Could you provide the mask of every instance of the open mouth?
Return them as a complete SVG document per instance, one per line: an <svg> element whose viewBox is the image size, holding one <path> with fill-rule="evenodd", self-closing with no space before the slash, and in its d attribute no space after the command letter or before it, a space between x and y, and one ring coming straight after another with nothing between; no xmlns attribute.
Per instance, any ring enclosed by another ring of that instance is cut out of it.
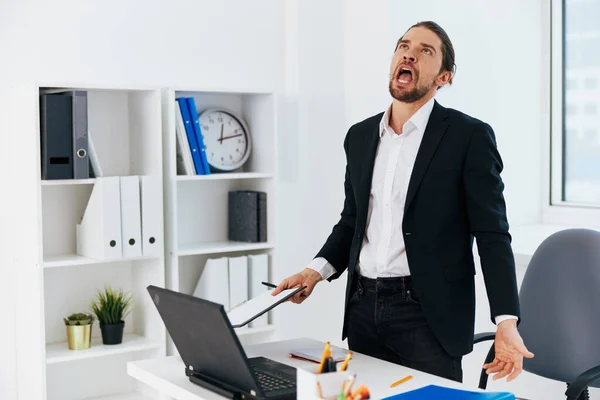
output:
<svg viewBox="0 0 600 400"><path fill-rule="evenodd" d="M411 70L408 68L404 67L400 69L398 76L398 80L400 83L407 84L411 82L413 78L413 74Z"/></svg>

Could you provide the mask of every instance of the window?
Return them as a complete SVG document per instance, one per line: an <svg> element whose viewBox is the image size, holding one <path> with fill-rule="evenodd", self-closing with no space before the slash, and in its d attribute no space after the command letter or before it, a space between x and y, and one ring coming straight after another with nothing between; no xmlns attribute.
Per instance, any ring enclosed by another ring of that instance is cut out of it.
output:
<svg viewBox="0 0 600 400"><path fill-rule="evenodd" d="M552 136L551 145L551 205L575 205L589 207L600 207L600 84L600 23L600 0L553 0L552 13Z"/></svg>

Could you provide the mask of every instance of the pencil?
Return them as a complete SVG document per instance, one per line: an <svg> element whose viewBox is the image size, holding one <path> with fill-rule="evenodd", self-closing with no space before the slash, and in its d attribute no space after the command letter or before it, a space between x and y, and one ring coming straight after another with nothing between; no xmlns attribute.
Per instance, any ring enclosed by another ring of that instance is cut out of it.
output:
<svg viewBox="0 0 600 400"><path fill-rule="evenodd" d="M340 369L340 371L346 371L347 367L349 362L352 357L352 352L350 351L347 355Z"/></svg>
<svg viewBox="0 0 600 400"><path fill-rule="evenodd" d="M326 361L329 356L330 346L330 341L326 342L326 343L322 357L317 373L322 373L324 365Z"/></svg>
<svg viewBox="0 0 600 400"><path fill-rule="evenodd" d="M409 375L391 384L390 387L392 387L392 388L401 384L413 378L411 377L413 376Z"/></svg>
<svg viewBox="0 0 600 400"><path fill-rule="evenodd" d="M320 399L323 399L323 395L321 386L320 382L317 382L317 392Z"/></svg>

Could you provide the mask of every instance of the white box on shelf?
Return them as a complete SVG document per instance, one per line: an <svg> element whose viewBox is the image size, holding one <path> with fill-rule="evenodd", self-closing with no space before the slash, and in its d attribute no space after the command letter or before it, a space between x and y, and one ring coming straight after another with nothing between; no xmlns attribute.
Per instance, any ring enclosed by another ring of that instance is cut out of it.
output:
<svg viewBox="0 0 600 400"><path fill-rule="evenodd" d="M77 253L83 256L99 259L117 259L122 257L121 209L119 177L97 178L81 222L76 227Z"/></svg>
<svg viewBox="0 0 600 400"><path fill-rule="evenodd" d="M123 257L137 257L142 256L141 229L141 224L140 181L138 176L126 176L120 178L121 219L122 233L122 251Z"/></svg>
<svg viewBox="0 0 600 400"><path fill-rule="evenodd" d="M161 218L163 211L160 205L162 197L160 177L155 176L140 176L141 207L142 250L143 256L160 256L162 250L161 225Z"/></svg>
<svg viewBox="0 0 600 400"><path fill-rule="evenodd" d="M248 286L250 298L255 298L269 289L261 283L269 281L268 272L269 257L268 254L259 254L257 255L248 255ZM267 313L250 322L250 328L260 328L268 326L268 318L269 314Z"/></svg>
<svg viewBox="0 0 600 400"><path fill-rule="evenodd" d="M223 305L226 310L230 308L229 282L228 265L228 257L221 257L207 260L202 271L199 279L194 291L193 296L211 301Z"/></svg>
<svg viewBox="0 0 600 400"><path fill-rule="evenodd" d="M247 256L239 256L235 257L229 257L228 268L229 266L229 283L230 307L234 307L248 300L248 260Z"/></svg>

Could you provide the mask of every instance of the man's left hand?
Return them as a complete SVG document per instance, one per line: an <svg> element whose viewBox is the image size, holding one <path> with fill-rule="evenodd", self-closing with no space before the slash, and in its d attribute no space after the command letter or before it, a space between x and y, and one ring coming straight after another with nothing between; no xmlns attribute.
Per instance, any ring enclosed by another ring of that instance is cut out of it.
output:
<svg viewBox="0 0 600 400"><path fill-rule="evenodd" d="M495 358L491 363L483 365L486 370L487 374L494 374L493 380L501 379L508 376L507 381L509 382L515 379L522 372L523 364L523 357L531 358L535 355L528 351L517 329L516 320L507 320L502 322L498 325L495 337Z"/></svg>

